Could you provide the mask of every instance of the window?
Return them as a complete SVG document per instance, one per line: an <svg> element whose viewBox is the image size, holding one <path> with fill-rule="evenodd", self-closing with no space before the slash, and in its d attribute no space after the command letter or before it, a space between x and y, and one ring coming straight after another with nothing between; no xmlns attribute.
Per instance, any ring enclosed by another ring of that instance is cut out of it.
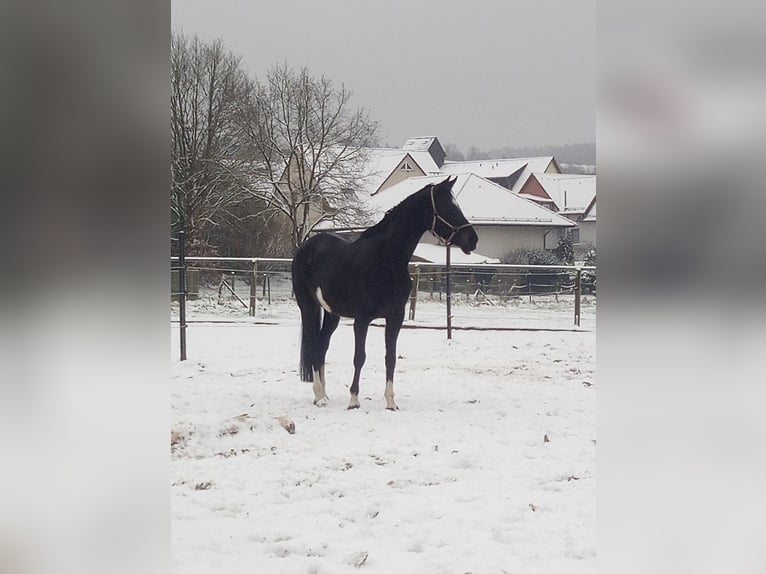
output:
<svg viewBox="0 0 766 574"><path fill-rule="evenodd" d="M570 230L570 237L573 245L579 245L580 241L580 232L579 228L575 228Z"/></svg>
<svg viewBox="0 0 766 574"><path fill-rule="evenodd" d="M401 169L403 171L408 171L406 172L413 171L413 170L412 166L406 161L402 164Z"/></svg>

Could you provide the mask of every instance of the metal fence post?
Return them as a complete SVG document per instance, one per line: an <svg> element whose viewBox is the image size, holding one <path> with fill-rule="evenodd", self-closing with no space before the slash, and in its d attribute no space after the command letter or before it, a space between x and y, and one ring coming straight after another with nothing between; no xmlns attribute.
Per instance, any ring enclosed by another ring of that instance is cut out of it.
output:
<svg viewBox="0 0 766 574"><path fill-rule="evenodd" d="M179 313L180 335L180 361L187 361L186 336L186 330L187 326L186 319L186 270L185 247L185 233L182 229L179 233Z"/></svg>
<svg viewBox="0 0 766 574"><path fill-rule="evenodd" d="M257 305L257 290L258 268L258 260L256 259L253 263L253 276L252 281L253 285L252 290L252 298L251 305L253 310L252 315L255 316Z"/></svg>
<svg viewBox="0 0 766 574"><path fill-rule="evenodd" d="M250 286L249 309L249 316L255 316L256 304L256 283L257 279L256 268L257 263L254 262L254 266L251 279Z"/></svg>
<svg viewBox="0 0 766 574"><path fill-rule="evenodd" d="M450 246L447 244L446 251L446 297L447 319L447 339L451 340L452 336L451 295L451 253Z"/></svg>
<svg viewBox="0 0 766 574"><path fill-rule="evenodd" d="M577 268L576 272L575 281L575 295L574 318L574 323L576 326L580 326L580 317L581 295L581 269Z"/></svg>

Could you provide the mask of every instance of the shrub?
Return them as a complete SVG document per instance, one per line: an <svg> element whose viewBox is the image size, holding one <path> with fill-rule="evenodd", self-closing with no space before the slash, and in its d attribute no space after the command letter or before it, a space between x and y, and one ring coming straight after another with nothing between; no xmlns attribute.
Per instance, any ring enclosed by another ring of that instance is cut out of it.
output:
<svg viewBox="0 0 766 574"><path fill-rule="evenodd" d="M582 289L584 293L596 293L596 271L587 270L582 272L581 280L582 284ZM588 266L596 266L596 250L594 245L584 255L584 264Z"/></svg>
<svg viewBox="0 0 766 574"><path fill-rule="evenodd" d="M501 261L506 264L529 265L561 265L562 261L558 258L554 252L538 248L519 248L508 253ZM526 285L528 282L533 284L532 291L537 293L544 292L549 292L558 288L556 287L546 287L549 285L557 286L561 275L557 273L549 271L534 271L529 273L521 271L515 278L516 284Z"/></svg>
<svg viewBox="0 0 766 574"><path fill-rule="evenodd" d="M560 265L562 261L552 252L544 249L536 248L519 248L508 253L501 261L507 264L530 265Z"/></svg>
<svg viewBox="0 0 766 574"><path fill-rule="evenodd" d="M556 256L562 264L574 265L575 259L574 247L571 239L568 235L560 238L554 251Z"/></svg>

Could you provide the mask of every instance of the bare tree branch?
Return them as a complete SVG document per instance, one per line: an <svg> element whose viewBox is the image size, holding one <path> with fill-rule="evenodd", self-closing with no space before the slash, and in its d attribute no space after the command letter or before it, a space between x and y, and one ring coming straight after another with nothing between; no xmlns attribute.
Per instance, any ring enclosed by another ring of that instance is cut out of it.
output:
<svg viewBox="0 0 766 574"><path fill-rule="evenodd" d="M264 203L264 212L278 212L288 217L292 235L292 245L295 250L317 225L330 220L341 221L355 219L363 215L355 190L361 187L365 162L365 149L376 143L378 127L365 111L351 109L351 93L343 86L337 87L326 77L313 77L306 68L296 71L285 65L277 65L270 70L264 84L255 83L249 92L245 107L240 112L241 132L255 161L264 166L274 184L267 194L255 193Z"/></svg>

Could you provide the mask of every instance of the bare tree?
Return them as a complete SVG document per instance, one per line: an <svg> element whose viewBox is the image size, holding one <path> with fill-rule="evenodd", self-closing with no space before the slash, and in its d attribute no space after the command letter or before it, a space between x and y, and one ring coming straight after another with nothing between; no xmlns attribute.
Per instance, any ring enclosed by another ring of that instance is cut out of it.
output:
<svg viewBox="0 0 766 574"><path fill-rule="evenodd" d="M465 161L465 156L462 152L458 147L458 146L452 143L446 143L444 147L446 158L451 161Z"/></svg>
<svg viewBox="0 0 766 574"><path fill-rule="evenodd" d="M240 126L254 160L268 173L270 186L248 185L252 194L263 202L265 214L282 216L289 222L290 238L294 251L316 226L331 219L338 225L352 225L364 219L362 204L357 196L366 164L366 149L376 144L378 127L364 109L351 109L351 94L343 85L339 87L326 77L313 77L306 68L296 71L284 64L273 67L268 73L265 83L254 83L240 114Z"/></svg>
<svg viewBox="0 0 766 574"><path fill-rule="evenodd" d="M171 162L172 180L171 195L172 223L176 226L183 224L192 243L204 248L209 242L208 238L213 228L236 216L234 208L251 196L247 186L242 185L243 178L252 180L253 174L244 171L249 167L241 158L241 132L236 123L237 112L250 87L250 82L241 67L239 58L224 49L220 40L208 45L195 36L190 39L182 34L174 33L171 42L171 127L172 149Z"/></svg>

